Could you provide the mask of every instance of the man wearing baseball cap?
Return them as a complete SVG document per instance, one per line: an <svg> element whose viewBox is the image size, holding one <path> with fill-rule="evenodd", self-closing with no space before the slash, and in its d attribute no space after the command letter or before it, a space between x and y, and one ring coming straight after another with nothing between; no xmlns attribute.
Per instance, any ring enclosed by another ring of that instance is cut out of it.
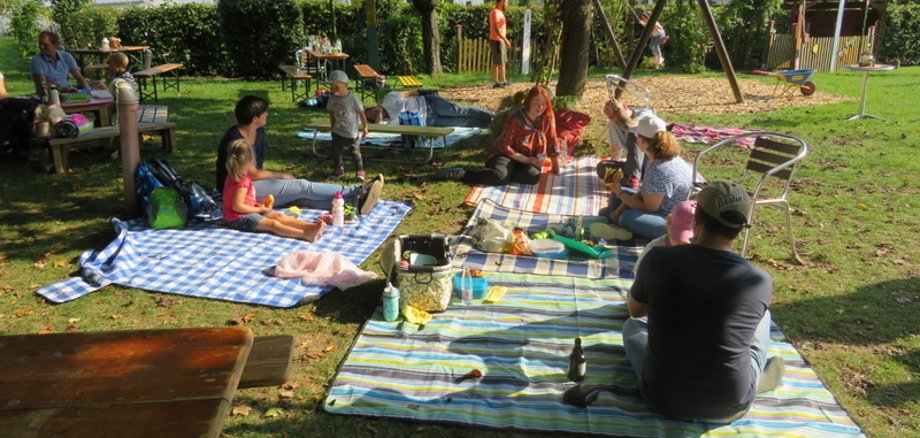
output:
<svg viewBox="0 0 920 438"><path fill-rule="evenodd" d="M773 390L781 381L784 366L782 357L766 358L769 341L770 313L768 308L772 293L772 281L769 275L734 252L733 241L748 224L753 203L744 188L728 182L714 182L699 192L695 214L695 242L689 245L655 247L646 254L629 294L628 307L630 316L623 328L624 349L638 377L640 392L652 410L672 418L720 423L730 422L743 416L751 406L757 393Z"/></svg>

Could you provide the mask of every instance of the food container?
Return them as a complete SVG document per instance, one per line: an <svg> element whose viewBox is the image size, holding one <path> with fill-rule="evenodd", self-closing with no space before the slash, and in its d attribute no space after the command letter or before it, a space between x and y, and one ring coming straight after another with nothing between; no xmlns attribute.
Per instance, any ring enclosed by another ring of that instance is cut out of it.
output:
<svg viewBox="0 0 920 438"><path fill-rule="evenodd" d="M536 257L556 259L567 259L567 252L564 244L558 241L550 239L544 239L542 240L532 240L530 244L530 249Z"/></svg>
<svg viewBox="0 0 920 438"><path fill-rule="evenodd" d="M462 299L463 287L472 288L473 300L480 300L484 299L489 288L489 284L486 277L472 277L468 275L464 277L462 271L456 273L453 277L453 291L457 299Z"/></svg>

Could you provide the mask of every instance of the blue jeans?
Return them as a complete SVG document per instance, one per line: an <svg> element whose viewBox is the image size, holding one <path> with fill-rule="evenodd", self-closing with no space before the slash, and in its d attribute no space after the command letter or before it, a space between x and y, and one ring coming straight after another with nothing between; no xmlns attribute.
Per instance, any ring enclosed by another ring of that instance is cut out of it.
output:
<svg viewBox="0 0 920 438"><path fill-rule="evenodd" d="M666 218L660 215L630 208L627 208L620 216L618 225L645 239L650 240L654 239L666 234ZM604 216L613 211L621 205L622 201L617 197L615 192L611 192L607 209L601 209L599 214ZM622 191L634 196L638 191L628 187L621 187Z"/></svg>
<svg viewBox="0 0 920 438"><path fill-rule="evenodd" d="M356 204L361 191L358 185L347 186L323 183L316 183L302 179L265 179L254 181L254 185L257 196L262 197L271 193L275 198L275 205L280 207L292 204L312 209L330 210L336 192L341 192L347 204Z"/></svg>
<svg viewBox="0 0 920 438"><path fill-rule="evenodd" d="M643 371L645 366L646 352L648 345L648 322L647 317L634 318L630 317L623 326L622 335L625 353L636 374L638 385L641 389L643 382ZM766 365L770 338L771 312L767 310L756 328L752 341L750 353L752 358L751 365L754 376L754 387L756 388L763 370Z"/></svg>
<svg viewBox="0 0 920 438"><path fill-rule="evenodd" d="M494 116L493 112L474 106L461 106L447 100L442 97L432 94L424 95L428 107L427 122L428 126L478 127L485 128L489 126Z"/></svg>

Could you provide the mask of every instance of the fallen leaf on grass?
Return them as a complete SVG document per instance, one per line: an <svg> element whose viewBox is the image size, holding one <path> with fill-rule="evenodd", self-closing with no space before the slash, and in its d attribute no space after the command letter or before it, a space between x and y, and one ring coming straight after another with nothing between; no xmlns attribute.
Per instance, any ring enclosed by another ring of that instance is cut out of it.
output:
<svg viewBox="0 0 920 438"><path fill-rule="evenodd" d="M17 310L14 315L18 318L28 316L30 316L34 314L34 310L24 310L20 309L22 310Z"/></svg>
<svg viewBox="0 0 920 438"><path fill-rule="evenodd" d="M68 324L73 324L78 322L81 321L81 318L71 318L69 319L68 320Z"/></svg>
<svg viewBox="0 0 920 438"><path fill-rule="evenodd" d="M38 331L37 334L42 335L44 335L49 334L53 332L53 330L51 327L47 327Z"/></svg>
<svg viewBox="0 0 920 438"><path fill-rule="evenodd" d="M287 391L282 391L279 393L279 397L282 398L288 398L286 399L294 398L295 393L291 390L285 390Z"/></svg>
<svg viewBox="0 0 920 438"><path fill-rule="evenodd" d="M298 317L302 319L307 320L313 319L313 313L303 312L298 314Z"/></svg>
<svg viewBox="0 0 920 438"><path fill-rule="evenodd" d="M1 289L5 292L9 292L14 290L14 289L11 285L7 284L3 284L5 285L0 286L0 290Z"/></svg>
<svg viewBox="0 0 920 438"><path fill-rule="evenodd" d="M287 390L291 390L296 389L300 387L300 384L293 382L287 382L280 386L284 389Z"/></svg>
<svg viewBox="0 0 920 438"><path fill-rule="evenodd" d="M38 267L36 268L42 269L45 267L47 262L44 260L38 260L33 263L33 266Z"/></svg>
<svg viewBox="0 0 920 438"><path fill-rule="evenodd" d="M63 260L57 260L52 263L53 268L54 267L59 268L67 267L69 264L69 263Z"/></svg>
<svg viewBox="0 0 920 438"><path fill-rule="evenodd" d="M238 406L233 408L231 415L236 416L248 416L251 412L252 408L247 406Z"/></svg>
<svg viewBox="0 0 920 438"><path fill-rule="evenodd" d="M323 352L330 352L335 351L337 347L334 345L329 345L323 349Z"/></svg>
<svg viewBox="0 0 920 438"><path fill-rule="evenodd" d="M270 408L261 416L264 418L271 418L278 417L282 415L283 415L283 410L279 408Z"/></svg>
<svg viewBox="0 0 920 438"><path fill-rule="evenodd" d="M168 308L181 303L181 301L164 296L160 296L155 299L155 304L159 307L164 307Z"/></svg>

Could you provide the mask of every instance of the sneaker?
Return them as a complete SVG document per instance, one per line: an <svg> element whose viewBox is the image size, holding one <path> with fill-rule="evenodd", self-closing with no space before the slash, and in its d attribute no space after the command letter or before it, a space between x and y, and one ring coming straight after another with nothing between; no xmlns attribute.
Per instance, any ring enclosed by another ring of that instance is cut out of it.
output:
<svg viewBox="0 0 920 438"><path fill-rule="evenodd" d="M504 86L503 83L494 83L492 87L492 88L496 89L498 88L502 88Z"/></svg>
<svg viewBox="0 0 920 438"><path fill-rule="evenodd" d="M345 172L343 167L337 167L339 168L334 168L332 172L330 173L329 178L335 180L342 178L344 176Z"/></svg>
<svg viewBox="0 0 920 438"><path fill-rule="evenodd" d="M383 175L378 174L372 181L365 183L362 187L362 192L358 200L358 210L361 215L366 215L373 211L374 208L380 199L384 183Z"/></svg>
<svg viewBox="0 0 920 438"><path fill-rule="evenodd" d="M501 85L503 87L507 87L512 85L511 83L506 81L507 82L502 82Z"/></svg>
<svg viewBox="0 0 920 438"><path fill-rule="evenodd" d="M362 182L366 181L366 175L365 171L361 170L356 172L355 177L358 180Z"/></svg>
<svg viewBox="0 0 920 438"><path fill-rule="evenodd" d="M601 222L591 224L589 229L591 237L602 238L606 240L619 240L624 241L633 239L633 233L628 230L615 225Z"/></svg>
<svg viewBox="0 0 920 438"><path fill-rule="evenodd" d="M784 371L784 359L779 356L775 356L768 359L757 386L757 392L758 394L771 391L775 389L780 385Z"/></svg>
<svg viewBox="0 0 920 438"><path fill-rule="evenodd" d="M454 167L450 168L441 169L437 174L437 178L441 180L458 180L462 179L465 175L465 169L461 167Z"/></svg>

